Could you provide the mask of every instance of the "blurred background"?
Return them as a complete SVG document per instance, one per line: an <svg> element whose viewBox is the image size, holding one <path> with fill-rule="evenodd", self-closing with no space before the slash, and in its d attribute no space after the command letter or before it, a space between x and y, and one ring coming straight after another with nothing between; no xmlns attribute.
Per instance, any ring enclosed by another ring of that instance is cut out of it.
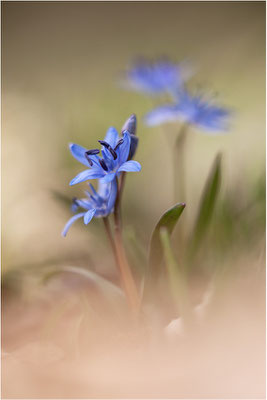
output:
<svg viewBox="0 0 267 400"><path fill-rule="evenodd" d="M9 299L31 296L43 297L36 283L35 274L47 266L68 264L90 268L113 279L114 267L100 221L94 221L86 228L81 221L74 224L66 238L60 237L61 229L72 214L65 198L80 197L85 185L71 187L67 184L83 168L70 156L67 143L74 142L88 148L95 148L98 139L103 139L108 126L114 126L119 130L131 113L136 113L138 120L139 149L135 157L142 165L142 172L128 175L123 202L124 222L126 229L134 230L144 251L148 245L151 232L163 211L173 205L171 148L180 125L166 125L155 128L145 127L141 117L156 104L150 97L121 89L120 76L138 56L153 58L167 56L174 61L189 59L196 68L196 73L190 81L190 88L199 87L205 91L218 94L218 102L234 111L229 133L217 136L206 135L196 130L190 130L186 167L187 195L186 219L189 230L196 215L199 198L212 163L218 151L223 153L223 183L212 231L212 241L208 245L210 253L204 269L223 268L249 277L241 291L240 308L249 293L258 293L252 313L257 309L261 341L264 335L265 195L265 2L17 2L2 2L2 253L2 271L4 323L3 336L6 349L12 351L27 340L18 339L23 326L30 330L34 312L24 324L17 326L14 316L18 312L9 308ZM263 340L257 351L262 354L265 345ZM260 377L264 370L261 358ZM250 281L256 283L251 290Z"/></svg>

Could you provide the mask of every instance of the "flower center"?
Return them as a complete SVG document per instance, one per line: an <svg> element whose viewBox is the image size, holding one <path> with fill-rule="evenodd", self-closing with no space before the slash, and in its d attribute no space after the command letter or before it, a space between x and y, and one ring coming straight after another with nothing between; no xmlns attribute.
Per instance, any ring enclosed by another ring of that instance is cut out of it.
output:
<svg viewBox="0 0 267 400"><path fill-rule="evenodd" d="M117 158L117 154L115 150L105 141L99 140L98 142L102 145L107 148L107 149L111 154L114 160L118 159Z"/></svg>

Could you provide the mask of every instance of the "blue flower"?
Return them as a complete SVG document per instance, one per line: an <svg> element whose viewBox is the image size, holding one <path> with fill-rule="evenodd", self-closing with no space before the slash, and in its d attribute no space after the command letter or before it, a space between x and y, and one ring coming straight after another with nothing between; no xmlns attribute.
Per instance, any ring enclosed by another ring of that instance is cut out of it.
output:
<svg viewBox="0 0 267 400"><path fill-rule="evenodd" d="M100 179L105 183L110 182L116 178L122 171L131 172L137 172L141 170L141 166L137 161L129 160L131 144L131 135L127 130L123 131L123 136L120 138L118 133L115 128L111 127L107 132L104 141L99 141L102 146L101 153L102 151L102 157L99 156L100 151L97 149L89 150L76 144L70 144L70 150L73 156L80 162L89 168L78 174L69 184L72 185L91 179Z"/></svg>
<svg viewBox="0 0 267 400"><path fill-rule="evenodd" d="M168 60L159 60L153 63L146 60L142 60L135 63L131 69L126 72L126 84L130 89L147 93L152 95L167 92L174 94L183 87L184 82L192 75L192 70L186 62L174 63Z"/></svg>
<svg viewBox="0 0 267 400"><path fill-rule="evenodd" d="M108 216L113 210L116 199L117 193L117 184L115 179L109 183L103 183L100 179L98 189L98 193L90 183L91 194L89 191L85 191L87 197L83 199L73 199L72 210L74 213L80 209L84 211L78 213L73 216L69 220L66 224L62 232L62 236L66 236L69 229L74 222L80 218L84 218L84 224L87 225L91 221L93 217L97 218L104 217Z"/></svg>
<svg viewBox="0 0 267 400"><path fill-rule="evenodd" d="M211 100L206 100L203 95L198 95L192 96L185 91L184 90L177 103L164 105L154 109L145 116L145 121L147 125L152 126L161 124L166 122L181 121L194 125L201 129L208 131L224 131L228 129L228 123L231 111L213 104Z"/></svg>

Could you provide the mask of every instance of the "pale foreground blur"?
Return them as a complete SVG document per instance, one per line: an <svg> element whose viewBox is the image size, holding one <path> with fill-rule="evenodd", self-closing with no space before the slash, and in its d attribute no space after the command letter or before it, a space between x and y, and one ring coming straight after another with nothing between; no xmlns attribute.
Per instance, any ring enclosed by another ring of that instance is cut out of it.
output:
<svg viewBox="0 0 267 400"><path fill-rule="evenodd" d="M2 394L4 398L178 398L263 398L265 391L265 331L264 321L265 301L264 255L257 258L244 254L243 258L237 257L233 260L234 274L228 270L223 280L214 281L208 288L197 280L194 290L195 304L204 304L196 310L198 314L197 324L187 333L177 321L173 321L166 329L158 324L147 326L141 322L133 324L119 297L113 296L114 303L109 303L82 278L75 276L71 271L50 277L42 288L40 286L21 301L4 302L4 323L6 328L3 337L5 348L3 359Z"/></svg>

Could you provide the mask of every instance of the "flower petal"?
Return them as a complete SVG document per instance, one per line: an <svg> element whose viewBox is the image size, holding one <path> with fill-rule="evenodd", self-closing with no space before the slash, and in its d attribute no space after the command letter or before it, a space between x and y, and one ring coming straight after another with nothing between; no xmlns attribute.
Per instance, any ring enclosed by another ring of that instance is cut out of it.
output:
<svg viewBox="0 0 267 400"><path fill-rule="evenodd" d="M71 186L84 181L91 179L98 179L103 177L104 175L104 171L101 171L100 167L99 169L91 169L85 170L80 173L74 178L71 181L69 185L71 185Z"/></svg>
<svg viewBox="0 0 267 400"><path fill-rule="evenodd" d="M113 127L111 127L107 130L106 135L104 140L113 148L114 148L119 138L119 136L117 130Z"/></svg>
<svg viewBox="0 0 267 400"><path fill-rule="evenodd" d="M208 109L199 116L199 120L195 123L201 128L208 131L212 131L215 133L227 131L228 127L230 114L229 110L224 109L222 108L210 106Z"/></svg>
<svg viewBox="0 0 267 400"><path fill-rule="evenodd" d="M114 167L114 159L110 152L103 146L101 151L102 153L103 158L109 170L112 170Z"/></svg>
<svg viewBox="0 0 267 400"><path fill-rule="evenodd" d="M61 234L65 237L69 229L74 222L78 219L84 216L85 214L84 212L82 213L77 214L70 218L68 222L66 224Z"/></svg>
<svg viewBox="0 0 267 400"><path fill-rule="evenodd" d="M127 161L129 154L131 140L130 135L128 131L124 131L123 134L123 143L119 146L117 151L118 157L118 164L119 166L123 164L123 163Z"/></svg>
<svg viewBox="0 0 267 400"><path fill-rule="evenodd" d="M98 180L98 184L97 195L98 197L107 198L108 195L110 190L110 183L105 183L102 178Z"/></svg>
<svg viewBox="0 0 267 400"><path fill-rule="evenodd" d="M124 171L129 172L139 172L141 170L141 166L139 162L131 160L132 161L127 161L121 165L119 169L118 168L118 172Z"/></svg>
<svg viewBox="0 0 267 400"><path fill-rule="evenodd" d="M131 134L131 141L129 154L128 159L131 160L134 156L138 146L138 142L139 140L137 136Z"/></svg>
<svg viewBox="0 0 267 400"><path fill-rule="evenodd" d="M76 204L80 207L85 209L86 210L90 209L92 206L92 205L89 199L76 199Z"/></svg>
<svg viewBox="0 0 267 400"><path fill-rule="evenodd" d="M117 183L115 179L111 182L110 192L108 201L107 206L107 215L111 213L113 208L114 207L117 195Z"/></svg>
<svg viewBox="0 0 267 400"><path fill-rule="evenodd" d="M84 214L84 224L86 225L91 221L94 216L96 212L96 209L94 208L88 211Z"/></svg>
<svg viewBox="0 0 267 400"><path fill-rule="evenodd" d="M146 124L146 125L151 126L159 125L166 122L170 122L175 121L179 119L179 116L177 112L177 105L173 105L169 104L171 105L166 105L156 108L150 112L145 115L144 120Z"/></svg>
<svg viewBox="0 0 267 400"><path fill-rule="evenodd" d="M107 183L113 181L116 175L116 173L109 173L105 175L101 180L102 183Z"/></svg>
<svg viewBox="0 0 267 400"><path fill-rule="evenodd" d="M84 154L87 150L87 149L81 146L76 144L70 143L69 146L70 151L74 158L75 158L84 165L88 167L88 162Z"/></svg>

